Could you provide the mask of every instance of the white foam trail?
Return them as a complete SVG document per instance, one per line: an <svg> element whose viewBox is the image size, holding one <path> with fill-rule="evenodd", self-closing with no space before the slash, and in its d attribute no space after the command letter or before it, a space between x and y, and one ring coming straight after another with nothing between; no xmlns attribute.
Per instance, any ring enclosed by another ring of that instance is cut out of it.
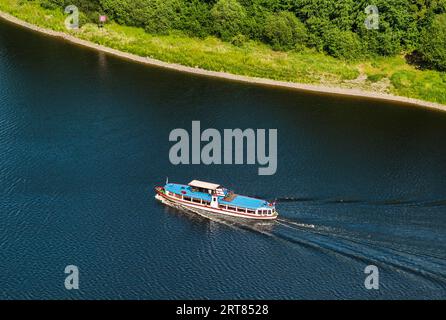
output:
<svg viewBox="0 0 446 320"><path fill-rule="evenodd" d="M290 224L293 225L300 227L314 229L317 227L313 224L309 224L293 222L288 220L281 219L277 219L276 222L287 227L291 227L290 228L292 227L288 225Z"/></svg>

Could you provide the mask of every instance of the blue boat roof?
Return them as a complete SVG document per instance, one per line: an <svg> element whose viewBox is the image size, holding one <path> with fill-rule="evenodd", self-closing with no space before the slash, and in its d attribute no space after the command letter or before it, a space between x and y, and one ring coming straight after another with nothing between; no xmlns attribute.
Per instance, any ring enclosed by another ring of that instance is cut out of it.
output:
<svg viewBox="0 0 446 320"><path fill-rule="evenodd" d="M219 203L222 204L244 208L250 209L254 210L263 207L268 207L268 202L260 199L248 197L246 196L236 195L232 201L224 201L222 196L218 197ZM178 194L182 194L185 196L196 198L199 198L206 201L211 201L211 195L207 193L192 191L192 187L186 185L171 183L165 185L165 190Z"/></svg>
<svg viewBox="0 0 446 320"><path fill-rule="evenodd" d="M244 208L253 209L257 209L261 207L267 207L268 203L264 200L249 197L238 195L231 201L224 201L222 198L224 197L219 197L219 203L227 205L235 206Z"/></svg>
<svg viewBox="0 0 446 320"><path fill-rule="evenodd" d="M192 191L192 187L186 185L170 183L165 185L165 190L178 194L182 194L186 196L197 198L201 198L202 200L211 201L211 195L207 193Z"/></svg>

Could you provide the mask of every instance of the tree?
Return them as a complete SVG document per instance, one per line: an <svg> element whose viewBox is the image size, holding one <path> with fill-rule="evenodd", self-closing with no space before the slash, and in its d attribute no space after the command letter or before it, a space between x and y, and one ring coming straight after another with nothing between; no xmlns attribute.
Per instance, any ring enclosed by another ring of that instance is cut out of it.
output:
<svg viewBox="0 0 446 320"><path fill-rule="evenodd" d="M292 12L282 11L275 14L270 14L267 18L265 24L264 34L267 41L275 50L288 50L296 47L305 45L307 38L307 31L305 26Z"/></svg>
<svg viewBox="0 0 446 320"><path fill-rule="evenodd" d="M211 15L213 19L215 33L219 36L224 40L227 41L231 40L236 35L244 33L245 22L247 17L246 12L243 6L236 0L219 0L213 7L211 10Z"/></svg>
<svg viewBox="0 0 446 320"><path fill-rule="evenodd" d="M147 19L145 22L145 30L150 33L161 34L168 34L172 30L176 29L180 29L181 24L180 22L181 12L183 8L182 5L184 3L179 0L150 0L146 6L142 11L146 12Z"/></svg>
<svg viewBox="0 0 446 320"><path fill-rule="evenodd" d="M354 58L363 54L387 56L415 51L422 52L425 60L435 68L443 68L442 59L444 40L440 33L444 31L444 19L437 17L446 13L446 0L285 0L38 0L42 6L49 8L63 8L70 3L79 7L82 21L97 21L99 14L107 14L110 19L120 24L141 27L151 33L168 33L173 30L180 30L190 36L204 37L210 34L214 34L222 39L240 46L250 39L266 42L275 50L288 50L304 44L319 51L324 51L335 57ZM364 21L371 16L365 9L370 5L376 5L379 11L379 29L367 28Z"/></svg>
<svg viewBox="0 0 446 320"><path fill-rule="evenodd" d="M180 21L178 27L189 35L199 37L204 37L208 35L212 32L211 27L212 24L211 21L212 20L210 12L211 6L206 2L198 0L184 0L184 4L182 6Z"/></svg>
<svg viewBox="0 0 446 320"><path fill-rule="evenodd" d="M81 25L87 22L97 22L101 8L100 4L100 0L41 0L40 5L45 8L54 9L59 7L63 9L70 5L74 5L79 8L80 12L80 23Z"/></svg>
<svg viewBox="0 0 446 320"><path fill-rule="evenodd" d="M422 32L419 51L422 55L424 60L433 67L439 70L446 71L446 14L442 14L436 16L429 27L425 28Z"/></svg>
<svg viewBox="0 0 446 320"><path fill-rule="evenodd" d="M181 14L184 2L181 0L100 0L103 10L108 14L116 21L121 24L142 27L148 32L153 33L164 34L174 29L178 29L181 24L180 21Z"/></svg>
<svg viewBox="0 0 446 320"><path fill-rule="evenodd" d="M376 5L379 11L379 20L378 29L367 29L364 23L368 15L364 11L367 6L372 3L368 0L359 0L358 14L356 23L357 27L354 31L359 35L367 49L368 53L389 56L401 53L404 50L412 50L417 42L419 35L416 16L417 11L416 7L411 6L411 3L419 0L374 0L372 4Z"/></svg>

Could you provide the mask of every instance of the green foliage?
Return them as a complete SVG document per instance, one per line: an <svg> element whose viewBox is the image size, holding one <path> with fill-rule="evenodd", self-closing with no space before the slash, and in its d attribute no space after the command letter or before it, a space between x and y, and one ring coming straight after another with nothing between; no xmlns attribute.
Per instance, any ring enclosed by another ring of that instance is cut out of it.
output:
<svg viewBox="0 0 446 320"><path fill-rule="evenodd" d="M239 34L238 34L232 38L230 43L238 47L242 47L247 41L248 39L245 35Z"/></svg>
<svg viewBox="0 0 446 320"><path fill-rule="evenodd" d="M48 9L52 9L61 8L62 10L69 5L74 5L79 8L80 12L80 24L82 25L88 22L97 22L101 9L100 0L41 0L40 5L44 8Z"/></svg>
<svg viewBox="0 0 446 320"><path fill-rule="evenodd" d="M170 30L178 28L180 20L179 15L176 13L181 11L181 0L100 0L102 6L105 12L106 12L119 23L134 26L144 27L147 32L158 34L167 34Z"/></svg>
<svg viewBox="0 0 446 320"><path fill-rule="evenodd" d="M344 31L334 28L325 33L323 37L325 45L324 49L328 53L334 57L339 58L355 60L362 55L362 44L357 34L350 31Z"/></svg>
<svg viewBox="0 0 446 320"><path fill-rule="evenodd" d="M60 3L55 2L57 1L46 0L43 0L40 5L41 5L42 8L53 10L57 8L60 8L63 4L61 0Z"/></svg>
<svg viewBox="0 0 446 320"><path fill-rule="evenodd" d="M74 4L80 8L82 20L97 21L98 14L105 13L113 20L120 24L141 27L151 34L167 34L180 31L190 36L204 38L210 35L215 35L225 41L241 46L249 40L261 41L268 44L275 50L303 50L308 47L341 59L355 59L367 56L394 56L419 50L429 65L440 70L445 70L444 59L444 18L438 17L446 13L446 0L216 0L37 0L47 9L62 8L69 4ZM379 11L379 28L370 30L364 25L368 15L364 10L370 5L376 5Z"/></svg>
<svg viewBox="0 0 446 320"><path fill-rule="evenodd" d="M213 7L211 10L211 15L213 19L215 33L219 36L224 40L229 41L233 37L239 33L243 33L247 16L244 7L236 0L219 0Z"/></svg>
<svg viewBox="0 0 446 320"><path fill-rule="evenodd" d="M264 33L267 42L276 50L287 50L298 47L302 47L307 41L307 31L305 26L293 13L286 11L282 11L275 14L270 14L266 19Z"/></svg>
<svg viewBox="0 0 446 320"><path fill-rule="evenodd" d="M179 0L155 0L147 3L142 11L144 14L145 20L144 18L145 29L148 33L163 34L168 34L170 30L175 29L179 29L180 18L177 13L181 12L182 7Z"/></svg>
<svg viewBox="0 0 446 320"><path fill-rule="evenodd" d="M190 0L188 1L184 1L180 11L180 19L178 29L185 31L188 35L193 36L201 37L202 38L210 34L212 30L212 26L211 21L212 19L210 11L211 7L208 3L198 0Z"/></svg>
<svg viewBox="0 0 446 320"><path fill-rule="evenodd" d="M446 71L446 14L442 14L435 17L431 25L423 30L422 33L419 52L420 51L425 61L433 67L439 70Z"/></svg>
<svg viewBox="0 0 446 320"><path fill-rule="evenodd" d="M412 50L418 38L419 34L417 27L417 21L409 3L419 0L374 0L372 4L376 5L379 11L379 25L377 30L371 29L367 29L364 23L368 16L364 9L369 4L367 0L361 0L362 6L362 10L360 10L356 21L358 34L361 38L367 52L371 55L393 56L400 53L404 50Z"/></svg>

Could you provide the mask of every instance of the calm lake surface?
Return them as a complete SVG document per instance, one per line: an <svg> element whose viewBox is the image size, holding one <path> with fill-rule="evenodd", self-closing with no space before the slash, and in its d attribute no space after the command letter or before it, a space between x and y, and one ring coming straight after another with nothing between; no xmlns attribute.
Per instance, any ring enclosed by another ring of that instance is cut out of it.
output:
<svg viewBox="0 0 446 320"><path fill-rule="evenodd" d="M446 298L446 114L374 100L314 94L244 84L174 72L138 64L46 37L0 20L0 298L76 299L81 298L103 299L244 298L250 299L409 298ZM174 166L169 163L169 132L175 128L191 129L191 120L200 120L202 128L278 128L278 170L274 176L257 176L257 165ZM268 225L214 220L167 208L155 201L153 187L164 183L167 175L171 182L186 183L193 179L218 182L243 194L278 200L279 220ZM72 263L80 269L80 290L66 291L64 268ZM374 264L380 270L380 290L366 290L364 267Z"/></svg>

